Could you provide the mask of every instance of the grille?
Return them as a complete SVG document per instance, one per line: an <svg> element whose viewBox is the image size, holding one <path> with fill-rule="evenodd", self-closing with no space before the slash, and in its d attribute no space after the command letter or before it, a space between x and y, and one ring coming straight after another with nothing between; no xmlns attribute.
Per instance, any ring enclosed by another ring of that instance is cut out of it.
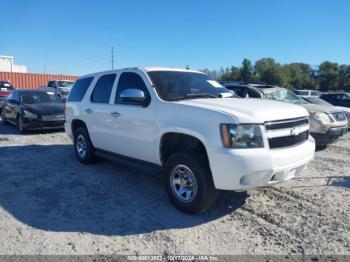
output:
<svg viewBox="0 0 350 262"><path fill-rule="evenodd" d="M42 118L43 121L62 121L66 120L64 118L64 114L59 114L55 115L43 115Z"/></svg>
<svg viewBox="0 0 350 262"><path fill-rule="evenodd" d="M345 114L342 112L333 112L335 113L331 113L331 114L335 120L340 121L345 121L346 119Z"/></svg>
<svg viewBox="0 0 350 262"><path fill-rule="evenodd" d="M268 138L268 142L271 149L287 147L295 145L303 142L308 139L309 135L309 120L306 116L302 118L299 118L275 121L265 123L265 127L267 134Z"/></svg>
<svg viewBox="0 0 350 262"><path fill-rule="evenodd" d="M271 149L276 148L286 147L298 144L308 139L309 133L310 132L306 131L296 136L294 136L278 137L269 139L269 145Z"/></svg>
<svg viewBox="0 0 350 262"><path fill-rule="evenodd" d="M295 118L297 119L292 119L286 120L269 122L265 123L266 130L273 130L280 129L291 128L304 125L309 124L309 119L307 118Z"/></svg>

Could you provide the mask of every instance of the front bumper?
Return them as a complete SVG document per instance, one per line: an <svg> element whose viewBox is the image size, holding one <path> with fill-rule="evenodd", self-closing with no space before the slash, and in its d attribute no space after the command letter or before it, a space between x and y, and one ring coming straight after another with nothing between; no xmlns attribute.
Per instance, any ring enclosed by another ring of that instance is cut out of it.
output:
<svg viewBox="0 0 350 262"><path fill-rule="evenodd" d="M64 122L66 121L43 121L39 119L28 119L24 118L23 121L23 128L27 130L47 130L64 129Z"/></svg>
<svg viewBox="0 0 350 262"><path fill-rule="evenodd" d="M208 148L208 155L213 178L214 184L217 189L228 190L234 190L239 191L257 187L270 185L288 180L299 174L307 165L309 161L313 159L315 150L315 143L313 138L309 136L309 139L299 145L278 149L270 149L266 148L258 149L230 149L218 147L214 147Z"/></svg>
<svg viewBox="0 0 350 262"><path fill-rule="evenodd" d="M341 136L347 133L348 129L347 125L342 127L333 127L329 129L326 133L311 133L315 140L317 145L324 145L329 144L333 142L339 138Z"/></svg>

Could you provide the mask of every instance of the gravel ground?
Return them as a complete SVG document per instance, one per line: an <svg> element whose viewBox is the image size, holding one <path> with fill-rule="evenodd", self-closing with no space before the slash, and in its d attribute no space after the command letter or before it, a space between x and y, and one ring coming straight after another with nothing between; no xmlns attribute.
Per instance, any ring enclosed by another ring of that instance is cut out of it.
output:
<svg viewBox="0 0 350 262"><path fill-rule="evenodd" d="M76 160L71 143L63 132L18 134L15 127L0 124L0 254L194 254L340 254L350 254L350 135L346 135L336 143L323 150L317 152L314 160L299 178L274 187L256 189L243 193L223 192L215 208L207 213L196 216L191 216L180 213L168 202L158 175L136 170L103 160L91 166L82 165Z"/></svg>

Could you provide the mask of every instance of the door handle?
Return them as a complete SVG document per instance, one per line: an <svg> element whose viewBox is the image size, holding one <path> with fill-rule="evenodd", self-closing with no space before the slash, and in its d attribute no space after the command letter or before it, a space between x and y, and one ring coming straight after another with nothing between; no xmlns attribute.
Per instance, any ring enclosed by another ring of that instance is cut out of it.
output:
<svg viewBox="0 0 350 262"><path fill-rule="evenodd" d="M85 112L89 114L93 112L94 111L90 108L86 108L88 109L85 109Z"/></svg>
<svg viewBox="0 0 350 262"><path fill-rule="evenodd" d="M112 116L116 118L120 117L122 115L120 113L116 112L112 112L111 115Z"/></svg>

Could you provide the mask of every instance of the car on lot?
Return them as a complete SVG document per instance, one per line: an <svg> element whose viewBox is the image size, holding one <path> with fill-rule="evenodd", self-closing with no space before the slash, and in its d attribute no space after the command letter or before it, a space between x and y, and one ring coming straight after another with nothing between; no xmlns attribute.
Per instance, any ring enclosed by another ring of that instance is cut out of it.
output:
<svg viewBox="0 0 350 262"><path fill-rule="evenodd" d="M348 93L342 92L338 92L336 93L331 93L323 94L319 97L322 99L326 101L335 106L350 107L350 96Z"/></svg>
<svg viewBox="0 0 350 262"><path fill-rule="evenodd" d="M310 133L315 139L318 146L326 145L333 142L346 133L348 129L348 123L344 111L333 107L318 105L310 103L284 88L259 82L248 82L242 83L223 81L221 83L241 97L248 98L262 98L275 100L300 105L307 109L310 115Z"/></svg>
<svg viewBox="0 0 350 262"><path fill-rule="evenodd" d="M149 168L163 171L164 185L170 201L183 212L196 213L207 210L215 203L219 189L243 191L251 188L270 185L289 180L300 173L314 156L315 146L314 140L309 134L309 124L308 113L303 107L274 101L235 98L226 88L203 73L197 71L167 68L127 68L127 69L90 74L80 77L75 83L67 100L65 131L74 142L75 153L80 162L90 164L98 156L145 168Z"/></svg>
<svg viewBox="0 0 350 262"><path fill-rule="evenodd" d="M15 89L14 88L11 84L10 82L6 81L0 81L0 101L3 100L8 97L11 91Z"/></svg>
<svg viewBox="0 0 350 262"><path fill-rule="evenodd" d="M47 85L48 86L40 87L39 90L50 92L57 95L63 99L65 99L68 95L74 83L74 81L70 80L50 80Z"/></svg>
<svg viewBox="0 0 350 262"><path fill-rule="evenodd" d="M305 90L299 89L291 91L297 95L301 96L314 97L319 97L322 93L320 91L314 90Z"/></svg>
<svg viewBox="0 0 350 262"><path fill-rule="evenodd" d="M59 129L63 129L65 120L64 117L64 104L60 98L55 95L51 95L44 91L36 90L14 90L5 100L1 101L2 107L1 117L4 124L13 124L17 126L20 132L24 132L30 130Z"/></svg>
<svg viewBox="0 0 350 262"><path fill-rule="evenodd" d="M323 106L334 107L338 109L343 111L345 114L348 121L348 126L350 130L350 108L338 106L333 106L333 105L318 97L304 97L302 96L303 99L310 103Z"/></svg>

